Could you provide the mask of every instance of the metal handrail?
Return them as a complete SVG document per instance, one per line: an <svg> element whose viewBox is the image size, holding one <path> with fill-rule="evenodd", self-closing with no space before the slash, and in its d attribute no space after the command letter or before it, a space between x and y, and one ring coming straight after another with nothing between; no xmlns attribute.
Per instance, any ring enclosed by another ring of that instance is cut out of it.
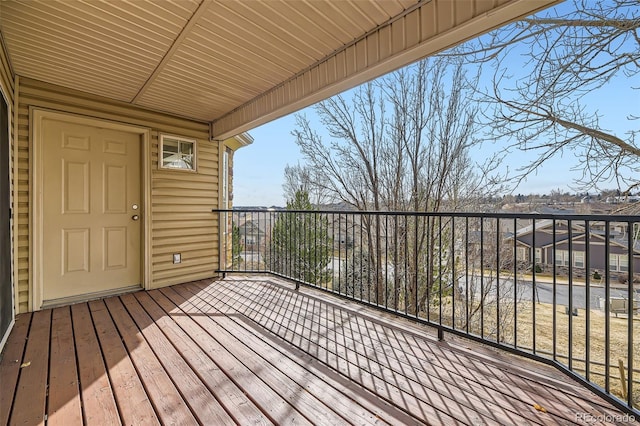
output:
<svg viewBox="0 0 640 426"><path fill-rule="evenodd" d="M435 327L441 340L446 332L461 336L551 365L577 380L627 413L640 417L640 371L636 362L640 357L640 343L633 340L640 327L630 301L626 318L612 318L611 300L620 296L636 300L640 295L633 282L640 278L640 246L634 238L640 231L640 216L531 214L505 213L343 211L327 210L233 209L215 211L223 223L233 222L233 230L220 240L220 273L268 273L311 286ZM594 305L598 294L605 300L603 307ZM604 354L594 348L604 346Z"/></svg>

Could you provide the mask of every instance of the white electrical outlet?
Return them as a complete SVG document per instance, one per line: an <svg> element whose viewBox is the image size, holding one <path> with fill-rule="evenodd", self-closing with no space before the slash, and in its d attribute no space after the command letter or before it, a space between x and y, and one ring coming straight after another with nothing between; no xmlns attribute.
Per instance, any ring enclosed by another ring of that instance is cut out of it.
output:
<svg viewBox="0 0 640 426"><path fill-rule="evenodd" d="M178 264L181 263L181 254L179 253L174 253L173 256L173 262L174 264Z"/></svg>

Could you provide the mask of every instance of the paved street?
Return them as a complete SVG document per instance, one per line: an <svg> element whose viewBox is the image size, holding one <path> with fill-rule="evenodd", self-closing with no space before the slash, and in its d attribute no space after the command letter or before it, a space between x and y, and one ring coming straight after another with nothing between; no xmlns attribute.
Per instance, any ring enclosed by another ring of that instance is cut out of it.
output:
<svg viewBox="0 0 640 426"><path fill-rule="evenodd" d="M542 303L553 303L553 284L536 282L536 294L535 299ZM577 308L585 309L586 289L585 285L573 285L573 306ZM556 284L556 304L567 306L569 298L569 286L566 284ZM599 308L598 302L599 298L604 298L605 294L604 287L590 287L590 306L593 310ZM626 299L628 294L627 289L615 288L610 289L610 296L614 298L618 297ZM524 300L531 300L533 292L533 287L531 282L525 282L526 289L523 294ZM637 288L633 295L636 300L640 300L640 294Z"/></svg>

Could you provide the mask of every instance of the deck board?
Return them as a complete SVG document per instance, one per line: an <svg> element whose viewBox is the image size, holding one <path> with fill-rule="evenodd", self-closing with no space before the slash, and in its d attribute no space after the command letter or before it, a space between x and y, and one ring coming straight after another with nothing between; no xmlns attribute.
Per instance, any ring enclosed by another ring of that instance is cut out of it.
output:
<svg viewBox="0 0 640 426"><path fill-rule="evenodd" d="M2 356L2 362L0 362L0 381L2 388L2 392L0 392L0 425L7 424L14 399L18 379L28 336L31 314L26 314L18 317L7 341Z"/></svg>
<svg viewBox="0 0 640 426"><path fill-rule="evenodd" d="M131 360L127 355L126 350L108 311L103 301L94 301L89 303L89 306L103 354L111 379L113 391L123 424L129 425L142 424L150 425L159 423L157 417L140 379Z"/></svg>
<svg viewBox="0 0 640 426"><path fill-rule="evenodd" d="M11 422L17 424L44 425L45 419L46 398L48 377L49 351L49 342L51 322L51 311L41 311L33 314L30 326L28 339L22 363L12 411Z"/></svg>
<svg viewBox="0 0 640 426"><path fill-rule="evenodd" d="M54 309L52 316L50 351L50 367L48 413L48 425L82 425L82 411L78 386L79 382L77 372L77 361L75 350L71 312L69 307Z"/></svg>
<svg viewBox="0 0 640 426"><path fill-rule="evenodd" d="M347 410L351 413L353 420L362 424L368 424L378 419L385 419L392 424L409 424L417 420L404 412L377 398L372 394L359 387L354 387L352 382L322 364L311 362L312 357L296 348L283 345L281 341L272 335L263 333L253 322L247 320L242 316L215 317L218 321L222 319L222 326L240 340L246 342L251 341L251 347L260 352L265 359L273 365L277 364L285 357L295 362L287 364L287 369L294 377L306 384L307 390L317 395L325 393L328 388L338 390L340 398L336 398L331 402L340 406L345 405L340 409ZM256 335L260 336L260 339L255 339Z"/></svg>
<svg viewBox="0 0 640 426"><path fill-rule="evenodd" d="M148 293L139 293L135 295L144 307L150 307L150 298L169 315L161 326L169 339L180 347L182 355L193 370L226 410L238 424L266 425L273 424L253 403L247 396L215 363L202 347L206 347L206 343L202 341L204 333L190 327L197 326L174 304L157 289ZM192 329L195 333L189 333Z"/></svg>
<svg viewBox="0 0 640 426"><path fill-rule="evenodd" d="M447 389L447 384L435 376L428 376L424 374L413 381L407 380L411 369L406 369L395 360L387 356L386 351L380 351L363 349L362 341L366 340L368 331L353 333L349 336L344 333L340 333L336 323L323 323L327 320L317 322L318 327L335 329L335 336L331 338L318 333L312 319L318 312L321 319L323 315L319 311L304 315L310 318L309 330L294 330L295 334L308 335L308 341L312 344L316 341L318 346L312 350L318 354L323 346L336 348L334 353L337 357L346 359L353 365L365 368L379 380L383 380L386 387L393 387L407 399L415 397L418 406L425 403L439 408L445 412L452 412L458 418L462 417L469 407L459 403L469 397L475 405L480 407L478 411L483 417L479 419L484 422L497 421L501 418L508 418L515 423L525 421L523 417L514 412L510 417L505 413L500 413L502 407L494 403L481 402L477 395L461 395L466 398L460 398L459 386L452 392ZM348 326L350 318L342 318L340 311L332 311L331 315L325 317L329 318L333 317L344 327ZM385 358L382 362L378 359L379 355ZM292 309L301 308L293 304ZM502 414L499 418L495 414Z"/></svg>
<svg viewBox="0 0 640 426"><path fill-rule="evenodd" d="M361 368L343 352L341 347L331 342L323 335L310 336L305 333L296 334L290 329L287 321L278 322L276 316L272 319L263 320L262 326L269 330L269 325L277 324L278 336L295 345L300 345L300 342L296 337L301 336L312 345L313 339L317 340L317 347L312 348L308 345L302 344L301 346L312 353L319 359L324 359L326 364L350 378L361 386L382 396L386 400L411 413L417 413L417 418L437 418L443 423L454 422L456 418L427 404L423 404L412 395L402 391L396 386L385 381L372 373L373 365L365 366ZM203 294L207 291L205 290L199 292L198 296L209 303L214 300ZM267 312L277 312L277 309L268 309ZM323 348L332 346L332 350Z"/></svg>
<svg viewBox="0 0 640 426"><path fill-rule="evenodd" d="M311 420L305 416L301 409L291 404L291 399L296 398L297 395L291 393L292 389L288 386L282 389L274 385L283 385L281 378L269 368L263 369L262 360L250 354L237 339L230 339L220 326L215 323L210 316L210 312L206 305L203 312L198 305L198 300L194 303L189 299L186 303L186 312L192 315L195 320L214 338L215 342L211 342L217 353L222 352L219 359L223 369L228 372L238 369L242 371L241 375L253 379L248 383L244 384L245 391L250 392L263 408L269 410L270 417L278 424L312 424ZM308 402L305 395L302 402ZM189 296L182 292L182 297L186 295L188 300ZM177 289L178 293L181 294L181 289ZM301 392L299 397L304 397ZM275 402L276 406L270 406Z"/></svg>
<svg viewBox="0 0 640 426"><path fill-rule="evenodd" d="M223 280L195 282L18 316L0 363L0 424L46 424L81 424L282 424L381 425L448 424L529 424L533 425L583 424L577 415L589 413L603 425L607 414L621 414L617 409L553 368L459 339L438 340L426 328L305 287L296 292L289 281L262 277L229 277ZM534 403L547 408L546 414L534 409Z"/></svg>
<svg viewBox="0 0 640 426"><path fill-rule="evenodd" d="M299 386L300 392L312 395L318 400L317 406L327 405L344 419L360 424L375 424L380 418L385 419L384 411L372 404L372 395L359 395L351 390L345 383L329 379L327 376L310 371L309 357L303 360L301 355L292 348L284 348L280 351L270 335L266 335L258 328L246 321L242 322L242 317L235 317L223 315L216 315L213 320L230 334L242 341L263 359L273 368L280 371ZM401 422L405 424L415 423L416 419L410 417L398 410L394 410L394 424ZM322 421L324 416L315 418ZM387 408L391 409L391 405L385 404ZM367 407L363 407L360 403L364 403ZM273 346L266 342L272 341ZM307 417L314 418L309 413ZM338 420L342 423L346 420ZM329 421L332 419L323 419Z"/></svg>
<svg viewBox="0 0 640 426"><path fill-rule="evenodd" d="M317 345L310 351L321 354L324 347L335 347L334 351L328 356L346 360L348 364L356 367L356 371L365 370L372 375L369 379L374 387L383 387L389 390L389 398L396 401L403 400L409 412L418 410L429 416L440 415L445 422L448 415L455 419L463 419L473 411L475 417L465 419L471 422L480 421L485 424L498 424L506 419L513 424L521 424L529 420L514 411L510 413L506 412L501 405L481 399L474 394L466 391L460 392L459 385L452 390L448 389L448 385L434 375L429 376L425 374L412 381L408 379L409 372L394 360L387 357L384 351L370 351L358 350L356 346L362 347L362 344L355 341L366 339L368 331L353 333L349 336L339 332L338 322L343 327L347 327L351 318L344 318L341 311L333 309L326 318L335 318L335 322L331 322L326 319L314 322L315 317L324 318L321 313L322 305L318 303L315 309L309 311L295 302L290 305L292 312L300 312L306 321L291 320L297 327L290 331L296 336L306 336L310 345ZM286 305L289 301L279 299L264 307L269 311L276 312L275 307ZM212 302L215 296L202 287L200 288L209 295ZM276 317L273 322L280 325L285 322ZM330 329L334 330L334 337L328 336L326 332ZM378 359L379 354L386 358L382 363ZM361 374L353 380L364 379ZM298 300L297 295L288 300ZM268 323L261 324L269 329ZM318 332L319 328L325 332ZM438 410L433 412L431 408Z"/></svg>
<svg viewBox="0 0 640 426"><path fill-rule="evenodd" d="M70 307L73 318L73 327L78 357L78 368L84 417L87 424L120 424L119 414L102 354L92 321L89 309L87 304L77 304Z"/></svg>
<svg viewBox="0 0 640 426"><path fill-rule="evenodd" d="M156 413L159 420L164 424L194 424L196 420L161 364L122 304L119 298L111 298L104 300L107 306L130 357L137 371Z"/></svg>
<svg viewBox="0 0 640 426"><path fill-rule="evenodd" d="M159 321L163 319L163 314L154 316L143 308L132 294L120 297L126 308L142 332L154 353L163 366L182 395L190 395L185 400L190 407L193 414L201 424L213 424L218 425L233 424L232 420L209 390L204 385L186 362L179 352L164 335L160 329Z"/></svg>

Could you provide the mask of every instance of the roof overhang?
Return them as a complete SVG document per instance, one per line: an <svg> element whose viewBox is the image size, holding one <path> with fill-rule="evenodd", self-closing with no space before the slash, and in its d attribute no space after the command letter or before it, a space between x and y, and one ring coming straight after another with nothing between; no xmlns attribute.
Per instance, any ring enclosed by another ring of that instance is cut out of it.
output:
<svg viewBox="0 0 640 426"><path fill-rule="evenodd" d="M363 0L356 2L322 0L312 1L235 1L195 0L142 2L137 0L121 0L117 2L7 0L0 3L0 28L15 74L162 112L210 123L212 138L223 140L295 111L405 65L559 2L555 0Z"/></svg>

